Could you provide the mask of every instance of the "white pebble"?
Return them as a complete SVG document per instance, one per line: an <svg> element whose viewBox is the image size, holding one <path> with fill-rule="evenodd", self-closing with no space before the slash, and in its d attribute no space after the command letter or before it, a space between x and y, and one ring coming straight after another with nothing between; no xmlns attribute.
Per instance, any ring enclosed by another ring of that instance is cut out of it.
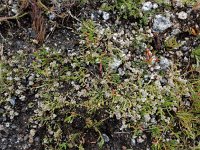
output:
<svg viewBox="0 0 200 150"><path fill-rule="evenodd" d="M144 11L148 11L151 10L153 6L151 2L149 1L147 2L145 2L142 7L143 12Z"/></svg>
<svg viewBox="0 0 200 150"><path fill-rule="evenodd" d="M153 5L153 9L157 9L158 8L158 4L154 3Z"/></svg>
<svg viewBox="0 0 200 150"><path fill-rule="evenodd" d="M187 19L187 13L183 11L182 11L178 13L177 14L179 19L183 20Z"/></svg>
<svg viewBox="0 0 200 150"><path fill-rule="evenodd" d="M103 18L104 20L108 20L110 18L110 14L106 12L103 12Z"/></svg>
<svg viewBox="0 0 200 150"><path fill-rule="evenodd" d="M33 137L35 135L36 131L35 129L31 129L30 131L30 135Z"/></svg>

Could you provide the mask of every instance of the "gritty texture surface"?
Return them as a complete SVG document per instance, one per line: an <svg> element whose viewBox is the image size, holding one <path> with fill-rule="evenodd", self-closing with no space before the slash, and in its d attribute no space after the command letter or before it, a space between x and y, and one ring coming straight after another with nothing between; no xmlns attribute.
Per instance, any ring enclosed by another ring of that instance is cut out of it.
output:
<svg viewBox="0 0 200 150"><path fill-rule="evenodd" d="M126 3L121 1L96 2L82 1L44 1L24 0L20 1L12 0L7 1L3 0L0 6L0 53L1 57L0 68L0 150L41 150L90 149L121 150L132 149L137 150L156 149L198 149L200 145L199 120L200 108L199 101L200 85L199 81L200 69L199 65L200 59L200 41L199 34L200 30L199 5L196 1L144 1L140 0L136 1L127 0Z"/></svg>

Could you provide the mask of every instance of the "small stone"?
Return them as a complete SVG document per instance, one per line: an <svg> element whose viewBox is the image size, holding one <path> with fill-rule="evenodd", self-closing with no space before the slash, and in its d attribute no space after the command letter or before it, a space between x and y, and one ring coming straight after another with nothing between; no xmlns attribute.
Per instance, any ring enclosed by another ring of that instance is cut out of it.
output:
<svg viewBox="0 0 200 150"><path fill-rule="evenodd" d="M102 136L104 140L106 143L110 141L109 137L105 134L102 134Z"/></svg>
<svg viewBox="0 0 200 150"><path fill-rule="evenodd" d="M154 3L153 5L153 9L157 9L158 8L158 4Z"/></svg>
<svg viewBox="0 0 200 150"><path fill-rule="evenodd" d="M160 15L156 15L154 19L153 26L153 30L156 32L162 32L167 29L171 27L172 25L172 24L169 18L167 18L159 14Z"/></svg>
<svg viewBox="0 0 200 150"><path fill-rule="evenodd" d="M149 122L151 118L149 114L145 114L144 117L145 122Z"/></svg>
<svg viewBox="0 0 200 150"><path fill-rule="evenodd" d="M143 143L144 141L144 139L140 137L137 139L138 144L139 143Z"/></svg>
<svg viewBox="0 0 200 150"><path fill-rule="evenodd" d="M23 95L21 95L19 99L23 101L24 101L26 97Z"/></svg>
<svg viewBox="0 0 200 150"><path fill-rule="evenodd" d="M174 35L176 35L180 33L182 31L179 29L174 29L171 34Z"/></svg>
<svg viewBox="0 0 200 150"><path fill-rule="evenodd" d="M103 12L103 18L105 21L109 19L110 18L110 14L106 12Z"/></svg>
<svg viewBox="0 0 200 150"><path fill-rule="evenodd" d="M35 136L36 130L35 129L31 129L30 132L30 134L32 137Z"/></svg>
<svg viewBox="0 0 200 150"><path fill-rule="evenodd" d="M8 3L9 5L13 4L13 0L9 0Z"/></svg>
<svg viewBox="0 0 200 150"><path fill-rule="evenodd" d="M149 1L144 3L143 4L142 9L143 11L147 11L151 10L153 6L151 2Z"/></svg>
<svg viewBox="0 0 200 150"><path fill-rule="evenodd" d="M31 86L35 84L34 83L33 81L29 81L29 85Z"/></svg>
<svg viewBox="0 0 200 150"><path fill-rule="evenodd" d="M180 51L176 51L176 54L178 57L179 58L183 56L183 53Z"/></svg>
<svg viewBox="0 0 200 150"><path fill-rule="evenodd" d="M33 137L29 137L29 143L33 143Z"/></svg>
<svg viewBox="0 0 200 150"><path fill-rule="evenodd" d="M185 62L189 62L189 59L185 56L183 60Z"/></svg>
<svg viewBox="0 0 200 150"><path fill-rule="evenodd" d="M50 13L49 15L49 19L52 20L54 20L56 16L54 13Z"/></svg>
<svg viewBox="0 0 200 150"><path fill-rule="evenodd" d="M14 4L11 10L14 14L18 14L18 9L16 4Z"/></svg>
<svg viewBox="0 0 200 150"><path fill-rule="evenodd" d="M116 58L114 58L112 64L111 62L110 66L113 70L118 68L122 63L122 61Z"/></svg>
<svg viewBox="0 0 200 150"><path fill-rule="evenodd" d="M119 75L123 76L125 73L122 69L123 68L120 68L118 69Z"/></svg>
<svg viewBox="0 0 200 150"><path fill-rule="evenodd" d="M161 67L158 65L157 64L154 68L157 70L159 70Z"/></svg>
<svg viewBox="0 0 200 150"><path fill-rule="evenodd" d="M183 11L182 11L178 13L177 14L179 19L183 20L187 19L187 13Z"/></svg>
<svg viewBox="0 0 200 150"><path fill-rule="evenodd" d="M38 44L40 42L38 40L34 39L31 41L35 44Z"/></svg>
<svg viewBox="0 0 200 150"><path fill-rule="evenodd" d="M16 129L18 127L14 124L12 125L11 126L12 129Z"/></svg>
<svg viewBox="0 0 200 150"><path fill-rule="evenodd" d="M165 69L169 68L170 64L170 62L167 58L163 57L160 58L160 64L159 62L161 69L165 70Z"/></svg>
<svg viewBox="0 0 200 150"><path fill-rule="evenodd" d="M151 123L157 123L157 122L155 118L151 118Z"/></svg>
<svg viewBox="0 0 200 150"><path fill-rule="evenodd" d="M95 20L96 18L96 17L92 12L91 16L91 20Z"/></svg>
<svg viewBox="0 0 200 150"><path fill-rule="evenodd" d="M142 136L143 139L146 139L147 137L144 133Z"/></svg>
<svg viewBox="0 0 200 150"><path fill-rule="evenodd" d="M184 52L186 52L190 50L190 47L184 46L182 48L183 53Z"/></svg>
<svg viewBox="0 0 200 150"><path fill-rule="evenodd" d="M136 145L136 140L137 139L133 138L131 140L131 145L134 146Z"/></svg>

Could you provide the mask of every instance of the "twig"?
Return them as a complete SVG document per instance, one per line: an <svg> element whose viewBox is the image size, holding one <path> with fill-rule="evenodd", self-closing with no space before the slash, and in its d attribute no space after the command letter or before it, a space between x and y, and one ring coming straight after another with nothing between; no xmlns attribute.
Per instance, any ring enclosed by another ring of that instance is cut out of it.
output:
<svg viewBox="0 0 200 150"><path fill-rule="evenodd" d="M72 18L81 23L81 22L76 16L72 15L71 11L69 9L67 12Z"/></svg>
<svg viewBox="0 0 200 150"><path fill-rule="evenodd" d="M14 16L4 17L0 17L0 22L4 22L5 21L17 19L21 18L29 13L24 13L20 15L18 14Z"/></svg>
<svg viewBox="0 0 200 150"><path fill-rule="evenodd" d="M2 42L0 45L0 58L3 56L3 49L4 47ZM1 60L2 59L0 59L0 60Z"/></svg>
<svg viewBox="0 0 200 150"><path fill-rule="evenodd" d="M49 11L48 7L45 6L41 1L42 0L38 0L40 1L37 1L37 5L41 8L43 8L47 13Z"/></svg>
<svg viewBox="0 0 200 150"><path fill-rule="evenodd" d="M1 33L0 31L0 36L3 40L4 42L6 40L2 34Z"/></svg>
<svg viewBox="0 0 200 150"><path fill-rule="evenodd" d="M46 36L45 41L49 38L49 37L55 30L57 26L57 24L56 22L52 28L51 32Z"/></svg>

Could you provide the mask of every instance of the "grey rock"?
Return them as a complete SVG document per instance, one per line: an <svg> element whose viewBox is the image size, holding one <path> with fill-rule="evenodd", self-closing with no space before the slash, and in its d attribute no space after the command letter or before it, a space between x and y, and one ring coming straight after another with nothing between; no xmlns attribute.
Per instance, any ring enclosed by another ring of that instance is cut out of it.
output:
<svg viewBox="0 0 200 150"><path fill-rule="evenodd" d="M161 57L160 60L159 66L160 64L161 69L165 70L169 68L170 64L170 62L167 58L163 57Z"/></svg>
<svg viewBox="0 0 200 150"><path fill-rule="evenodd" d="M136 140L137 139L133 138L131 140L131 145L134 146L136 145Z"/></svg>
<svg viewBox="0 0 200 150"><path fill-rule="evenodd" d="M41 142L40 141L40 137L36 137L35 139L34 137L34 141L37 143Z"/></svg>
<svg viewBox="0 0 200 150"><path fill-rule="evenodd" d="M49 19L52 20L53 20L57 17L56 16L54 13L50 13L49 15Z"/></svg>
<svg viewBox="0 0 200 150"><path fill-rule="evenodd" d="M13 6L11 10L14 14L18 14L18 9L17 4L13 4Z"/></svg>
<svg viewBox="0 0 200 150"><path fill-rule="evenodd" d="M181 31L180 29L175 29L172 31L172 35L176 35L182 32Z"/></svg>
<svg viewBox="0 0 200 150"><path fill-rule="evenodd" d="M186 52L190 50L190 48L186 46L183 46L182 49L183 52Z"/></svg>
<svg viewBox="0 0 200 150"><path fill-rule="evenodd" d="M166 78L162 78L160 81L160 82L162 86L166 85L168 81L167 80Z"/></svg>
<svg viewBox="0 0 200 150"><path fill-rule="evenodd" d="M95 12L91 13L91 18L92 20L96 20L100 17L98 13L99 12Z"/></svg>
<svg viewBox="0 0 200 150"><path fill-rule="evenodd" d="M156 15L154 19L153 26L153 31L158 32L162 32L171 27L172 25L172 24L169 18L167 18L159 14L160 15Z"/></svg>
<svg viewBox="0 0 200 150"><path fill-rule="evenodd" d="M148 1L148 2L143 3L142 10L144 11L148 11L152 9L153 7L152 2Z"/></svg>
<svg viewBox="0 0 200 150"><path fill-rule="evenodd" d="M12 129L16 129L18 127L14 124L12 124L11 127Z"/></svg>
<svg viewBox="0 0 200 150"><path fill-rule="evenodd" d="M113 70L118 68L122 63L122 61L120 59L114 58L112 62L111 64L110 62L110 66Z"/></svg>
<svg viewBox="0 0 200 150"><path fill-rule="evenodd" d="M105 21L109 19L110 18L110 14L106 12L103 12L103 18Z"/></svg>

